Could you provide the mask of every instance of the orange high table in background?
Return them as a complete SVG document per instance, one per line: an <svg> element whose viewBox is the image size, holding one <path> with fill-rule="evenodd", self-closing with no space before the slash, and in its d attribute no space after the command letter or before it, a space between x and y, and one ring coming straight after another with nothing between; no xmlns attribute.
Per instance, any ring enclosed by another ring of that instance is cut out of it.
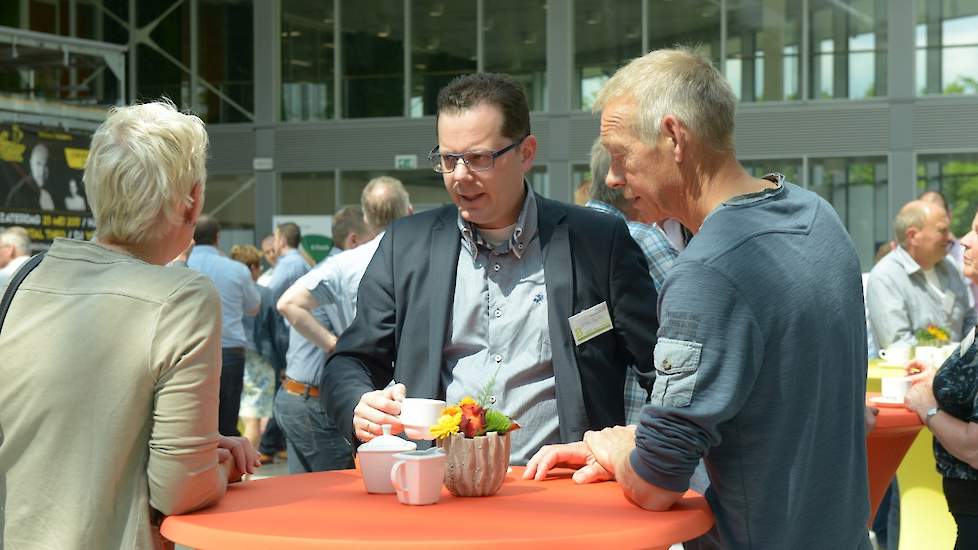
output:
<svg viewBox="0 0 978 550"><path fill-rule="evenodd" d="M882 407L873 403L871 399L880 394L874 393L867 393L867 406L879 408L875 428L867 435L867 454L871 510L870 517L870 524L885 493L901 462L923 426L917 414L903 407Z"/></svg>
<svg viewBox="0 0 978 550"><path fill-rule="evenodd" d="M540 482L521 480L523 468L513 468L499 492L491 497L453 497L444 487L440 502L429 506L400 505L395 495L366 494L359 471L351 470L295 475L239 483L230 487L226 496L216 506L191 514L167 517L160 530L166 538L180 544L203 550L233 548L238 550L261 549L361 548L368 547L468 550L474 548L506 549L539 548L550 545L554 548L667 548L672 544L696 538L711 529L714 519L704 497L690 490L669 512L647 512L627 502L615 482L575 485L567 470L557 470L548 480Z"/></svg>

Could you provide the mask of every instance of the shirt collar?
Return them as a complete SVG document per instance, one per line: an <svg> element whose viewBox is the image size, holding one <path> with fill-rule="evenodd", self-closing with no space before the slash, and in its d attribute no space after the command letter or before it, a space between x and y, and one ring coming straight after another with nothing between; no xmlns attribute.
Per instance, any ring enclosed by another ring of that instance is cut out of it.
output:
<svg viewBox="0 0 978 550"><path fill-rule="evenodd" d="M623 219L627 219L624 212L611 205L604 202L592 199L587 202L585 207L615 215Z"/></svg>
<svg viewBox="0 0 978 550"><path fill-rule="evenodd" d="M192 254L196 253L207 254L211 254L220 255L220 251L216 247L212 245L205 245L201 244L199 245L195 245L191 253Z"/></svg>
<svg viewBox="0 0 978 550"><path fill-rule="evenodd" d="M461 234L463 246L474 259L477 255L479 246L495 254L503 255L512 252L517 259L521 259L527 245L536 236L537 228L537 206L534 191L524 182L525 199L511 238L494 249L482 237L475 226L463 219L460 212L457 217L457 225Z"/></svg>
<svg viewBox="0 0 978 550"><path fill-rule="evenodd" d="M898 246L894 249L893 254L894 258L897 262L906 272L909 275L914 273L923 271L922 267L915 261L906 249L901 246Z"/></svg>

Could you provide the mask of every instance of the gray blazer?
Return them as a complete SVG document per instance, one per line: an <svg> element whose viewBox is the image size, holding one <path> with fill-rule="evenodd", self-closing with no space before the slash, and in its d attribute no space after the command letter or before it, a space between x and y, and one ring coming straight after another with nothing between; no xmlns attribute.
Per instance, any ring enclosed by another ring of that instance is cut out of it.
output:
<svg viewBox="0 0 978 550"><path fill-rule="evenodd" d="M624 423L623 385L627 365L635 365L650 388L653 374L652 353L658 327L656 312L657 296L642 253L630 236L624 221L609 215L537 196L538 230L543 255L561 442L580 441L585 431ZM353 440L353 411L363 393L384 387L393 379L407 385L409 397L445 398L445 389L441 384L442 355L449 326L461 240L457 225L457 207L450 205L395 221L383 238L360 283L355 321L341 336L324 369L320 385L322 402L330 418ZM606 301L615 329L575 347L567 319L578 312Z"/></svg>

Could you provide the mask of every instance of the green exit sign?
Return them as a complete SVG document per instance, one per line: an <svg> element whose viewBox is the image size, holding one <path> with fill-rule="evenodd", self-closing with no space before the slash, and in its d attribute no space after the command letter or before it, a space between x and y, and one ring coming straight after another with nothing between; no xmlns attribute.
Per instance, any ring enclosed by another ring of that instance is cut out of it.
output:
<svg viewBox="0 0 978 550"><path fill-rule="evenodd" d="M417 169L418 160L417 155L410 154L408 155L395 155L394 164L395 169L400 170L412 170Z"/></svg>

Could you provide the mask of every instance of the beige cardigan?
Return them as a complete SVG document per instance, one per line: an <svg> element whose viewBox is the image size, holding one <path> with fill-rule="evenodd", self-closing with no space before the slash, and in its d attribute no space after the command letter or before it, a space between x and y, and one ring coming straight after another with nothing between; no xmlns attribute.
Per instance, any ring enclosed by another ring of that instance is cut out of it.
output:
<svg viewBox="0 0 978 550"><path fill-rule="evenodd" d="M158 267L88 242L57 239L39 267L27 277L17 293L0 334L0 527L7 549L152 549L156 544L150 522L151 506L166 514L186 512L213 503L224 494L226 483L217 464L217 413L220 371L220 301L217 291L205 277L188 269Z"/></svg>

